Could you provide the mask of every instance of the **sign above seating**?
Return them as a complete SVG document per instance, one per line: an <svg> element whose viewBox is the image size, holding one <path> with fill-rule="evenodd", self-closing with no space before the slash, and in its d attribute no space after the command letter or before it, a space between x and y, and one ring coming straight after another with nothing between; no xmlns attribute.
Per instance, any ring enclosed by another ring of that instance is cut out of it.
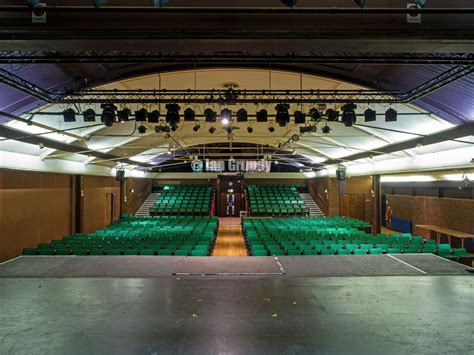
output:
<svg viewBox="0 0 474 355"><path fill-rule="evenodd" d="M228 160L208 160L210 159L200 160L196 159L191 162L191 167L193 170L193 172L226 172L249 173L254 173L267 172L267 173L271 171L271 162L264 159L258 160L237 160L232 158Z"/></svg>

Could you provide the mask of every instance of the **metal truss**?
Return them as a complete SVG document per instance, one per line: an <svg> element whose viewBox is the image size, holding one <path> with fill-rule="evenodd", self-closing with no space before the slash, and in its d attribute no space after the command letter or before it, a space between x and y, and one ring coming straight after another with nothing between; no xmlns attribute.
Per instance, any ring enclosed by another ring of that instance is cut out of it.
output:
<svg viewBox="0 0 474 355"><path fill-rule="evenodd" d="M7 71L0 68L0 82L4 83L8 85L24 92L43 101L48 102L53 102L59 99L60 96L58 96L41 88L36 85L29 82Z"/></svg>
<svg viewBox="0 0 474 355"><path fill-rule="evenodd" d="M474 66L474 56L468 56L461 54L449 54L437 53L433 54L395 53L333 53L311 52L304 53L286 52L270 52L258 53L237 51L233 52L207 52L203 51L186 53L140 52L93 52L89 51L77 52L21 52L14 51L10 52L0 52L0 64L88 64L95 63L108 64L131 63L180 64L192 63L201 64L213 64L217 63L226 64L238 63L249 64L355 64L382 65L467 65Z"/></svg>

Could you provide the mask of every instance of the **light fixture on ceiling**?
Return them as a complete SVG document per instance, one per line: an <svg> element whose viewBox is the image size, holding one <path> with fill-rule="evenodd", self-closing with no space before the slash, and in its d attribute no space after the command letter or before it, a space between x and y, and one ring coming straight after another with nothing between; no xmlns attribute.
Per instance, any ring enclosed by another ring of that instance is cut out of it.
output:
<svg viewBox="0 0 474 355"><path fill-rule="evenodd" d="M331 129L328 125L325 125L321 130L323 134L327 134L326 135L330 133Z"/></svg>
<svg viewBox="0 0 474 355"><path fill-rule="evenodd" d="M333 109L328 109L326 112L327 120L330 121L337 121L339 117L339 112Z"/></svg>
<svg viewBox="0 0 474 355"><path fill-rule="evenodd" d="M75 122L76 120L76 114L74 110L75 109L70 108L65 110L64 109L63 114L64 122Z"/></svg>
<svg viewBox="0 0 474 355"><path fill-rule="evenodd" d="M189 108L187 108L184 112L184 121L188 121L190 122L195 121L195 111L193 109Z"/></svg>
<svg viewBox="0 0 474 355"><path fill-rule="evenodd" d="M230 123L232 116L232 111L226 108L225 108L221 111L220 116L221 123L224 125L228 125Z"/></svg>
<svg viewBox="0 0 474 355"><path fill-rule="evenodd" d="M147 118L148 114L148 111L144 108L139 109L141 110L135 111L135 120L138 122L145 122Z"/></svg>
<svg viewBox="0 0 474 355"><path fill-rule="evenodd" d="M299 110L298 110L294 112L294 118L295 124L305 124L306 120L306 114Z"/></svg>
<svg viewBox="0 0 474 355"><path fill-rule="evenodd" d="M276 111L276 115L275 119L277 123L280 127L285 127L290 121L290 116L288 111L290 106L287 104L279 104L275 107Z"/></svg>
<svg viewBox="0 0 474 355"><path fill-rule="evenodd" d="M149 123L158 123L159 121L160 115L160 111L156 110L151 111L153 112L148 113L147 118Z"/></svg>
<svg viewBox="0 0 474 355"><path fill-rule="evenodd" d="M141 124L138 128L138 133L143 135L144 134L148 131L147 130L146 126L142 124L142 126Z"/></svg>
<svg viewBox="0 0 474 355"><path fill-rule="evenodd" d="M123 122L121 123L128 121L130 116L131 116L131 110L127 108L123 108L123 109L118 111L117 113L118 121Z"/></svg>
<svg viewBox="0 0 474 355"><path fill-rule="evenodd" d="M296 6L297 2L297 0L280 0L281 2L282 3L288 7L293 8Z"/></svg>
<svg viewBox="0 0 474 355"><path fill-rule="evenodd" d="M173 104L168 104L165 106L167 110L166 118L166 122L172 127L174 127L178 125L180 121L180 114L179 112L181 108L178 104L171 103Z"/></svg>
<svg viewBox="0 0 474 355"><path fill-rule="evenodd" d="M212 126L213 127L210 127L208 131L210 134L214 134L216 130L216 128Z"/></svg>
<svg viewBox="0 0 474 355"><path fill-rule="evenodd" d="M257 122L267 122L268 120L268 111L265 109L260 109L256 114L256 118Z"/></svg>
<svg viewBox="0 0 474 355"><path fill-rule="evenodd" d="M207 108L204 112L205 117L205 121L208 122L216 122L217 114L215 111L210 108Z"/></svg>
<svg viewBox="0 0 474 355"><path fill-rule="evenodd" d="M385 116L385 121L388 122L396 122L398 114L396 110L392 108L390 108L386 111Z"/></svg>
<svg viewBox="0 0 474 355"><path fill-rule="evenodd" d="M319 110L315 108L311 108L309 112L309 114L311 118L312 121L319 122L321 118L321 114Z"/></svg>
<svg viewBox="0 0 474 355"><path fill-rule="evenodd" d="M253 134L253 127L249 126L247 128L247 132L251 134L252 132Z"/></svg>
<svg viewBox="0 0 474 355"><path fill-rule="evenodd" d="M367 108L364 112L364 116L365 122L371 122L376 121L376 111L370 108Z"/></svg>
<svg viewBox="0 0 474 355"><path fill-rule="evenodd" d="M167 155L171 155L172 153L171 148L168 148L167 152L166 153Z"/></svg>
<svg viewBox="0 0 474 355"><path fill-rule="evenodd" d="M342 113L342 121L346 127L349 127L354 126L352 125L356 123L356 118L357 118L356 114L355 109L357 109L357 105L353 103L348 103L343 106L342 107L343 112Z"/></svg>
<svg viewBox="0 0 474 355"><path fill-rule="evenodd" d="M237 122L247 122L248 120L248 114L246 110L242 108L243 109L239 109L236 114L237 120Z"/></svg>
<svg viewBox="0 0 474 355"><path fill-rule="evenodd" d="M195 127L194 125L193 130L194 132L198 132L199 131L201 127L198 121L195 121Z"/></svg>
<svg viewBox="0 0 474 355"><path fill-rule="evenodd" d="M95 122L96 120L96 112L92 109L88 109L83 112L83 116L84 122Z"/></svg>
<svg viewBox="0 0 474 355"><path fill-rule="evenodd" d="M273 126L269 126L268 129L268 130L270 133L274 133L275 132L275 128Z"/></svg>
<svg viewBox="0 0 474 355"><path fill-rule="evenodd" d="M104 124L105 126L109 127L113 125L116 121L116 116L115 112L116 110L116 106L111 103L105 103L100 106L103 110L101 116L101 120Z"/></svg>

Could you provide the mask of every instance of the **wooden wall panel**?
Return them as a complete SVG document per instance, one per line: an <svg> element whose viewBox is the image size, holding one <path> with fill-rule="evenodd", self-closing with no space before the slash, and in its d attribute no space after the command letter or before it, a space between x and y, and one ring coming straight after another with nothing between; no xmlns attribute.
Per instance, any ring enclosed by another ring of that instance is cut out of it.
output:
<svg viewBox="0 0 474 355"><path fill-rule="evenodd" d="M24 247L35 247L42 242L47 242L71 233L72 215L72 182L71 175L47 173L39 173L4 170L0 170L0 260L6 260L19 255Z"/></svg>
<svg viewBox="0 0 474 355"><path fill-rule="evenodd" d="M135 214L152 191L153 180L151 179L127 178L125 182L124 188L124 192L123 213Z"/></svg>

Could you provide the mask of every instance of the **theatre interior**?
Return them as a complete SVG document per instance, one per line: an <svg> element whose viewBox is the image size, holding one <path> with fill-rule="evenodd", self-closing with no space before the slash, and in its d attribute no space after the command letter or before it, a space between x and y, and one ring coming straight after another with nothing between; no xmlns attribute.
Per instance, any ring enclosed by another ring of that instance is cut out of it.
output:
<svg viewBox="0 0 474 355"><path fill-rule="evenodd" d="M342 354L473 354L474 346L474 3L466 0L337 0L331 1L149 0L4 0L0 5L0 324L0 354L258 354L283 353Z"/></svg>

